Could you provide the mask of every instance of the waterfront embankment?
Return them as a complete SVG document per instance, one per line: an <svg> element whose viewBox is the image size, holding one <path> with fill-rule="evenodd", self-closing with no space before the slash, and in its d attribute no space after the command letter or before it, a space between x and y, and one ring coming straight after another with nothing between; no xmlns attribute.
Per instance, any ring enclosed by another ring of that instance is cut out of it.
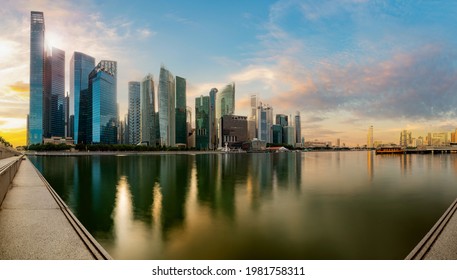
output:
<svg viewBox="0 0 457 280"><path fill-rule="evenodd" d="M22 161L16 174L0 207L0 259L14 259L19 260L30 259L34 260L47 259L67 259L71 260L80 259L112 259L109 255L87 231L28 159Z"/></svg>

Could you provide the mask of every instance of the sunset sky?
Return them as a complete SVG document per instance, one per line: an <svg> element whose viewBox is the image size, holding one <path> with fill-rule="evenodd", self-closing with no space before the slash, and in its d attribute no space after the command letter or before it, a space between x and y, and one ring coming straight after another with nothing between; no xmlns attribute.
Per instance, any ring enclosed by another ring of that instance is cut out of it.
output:
<svg viewBox="0 0 457 280"><path fill-rule="evenodd" d="M300 110L302 118L302 133L306 140L336 141L337 137L347 145L365 145L369 125L374 125L374 140L398 143L401 129L413 130L413 137L424 136L426 132L454 131L457 126L457 1L373 1L365 0L303 1L201 1L99 1L3 0L0 10L0 135L15 146L26 144L26 116L29 110L30 11L44 11L47 39L50 44L66 51L67 87L69 91L69 61L74 51L80 51L95 57L97 63L103 59L116 60L118 64L118 100L122 117L127 111L128 81L140 80L148 73L153 74L157 84L160 65L164 64L172 73L186 78L188 86L187 104L193 108L195 96L206 95L213 86L220 88L232 81L236 83L236 114L247 115L250 95L257 94L263 102L272 106L275 113L292 114Z"/></svg>

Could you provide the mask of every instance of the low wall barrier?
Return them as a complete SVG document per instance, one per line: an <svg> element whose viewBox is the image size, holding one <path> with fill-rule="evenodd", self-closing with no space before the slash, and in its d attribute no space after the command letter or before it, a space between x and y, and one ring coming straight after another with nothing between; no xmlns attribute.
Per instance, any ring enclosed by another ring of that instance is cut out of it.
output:
<svg viewBox="0 0 457 280"><path fill-rule="evenodd" d="M20 156L15 160L5 165L0 167L0 207L5 197L11 183L22 161L24 156Z"/></svg>

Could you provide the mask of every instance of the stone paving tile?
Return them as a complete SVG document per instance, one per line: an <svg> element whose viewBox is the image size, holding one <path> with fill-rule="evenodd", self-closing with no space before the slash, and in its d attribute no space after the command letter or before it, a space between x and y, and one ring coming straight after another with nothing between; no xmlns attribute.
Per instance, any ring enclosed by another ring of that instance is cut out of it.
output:
<svg viewBox="0 0 457 280"><path fill-rule="evenodd" d="M37 209L58 209L59 207L55 200L50 194L48 189L44 186L39 188L37 187L31 187L27 188L23 187L14 187L9 190L2 205L2 209L26 209L30 210Z"/></svg>
<svg viewBox="0 0 457 280"><path fill-rule="evenodd" d="M435 241L429 250L424 257L424 259L437 260L457 260L457 217L455 213L448 222L441 233Z"/></svg>
<svg viewBox="0 0 457 280"><path fill-rule="evenodd" d="M19 210L1 209L0 214L0 259L31 259L36 260L73 259L93 259L92 255L87 249L84 244L59 209L35 210Z"/></svg>

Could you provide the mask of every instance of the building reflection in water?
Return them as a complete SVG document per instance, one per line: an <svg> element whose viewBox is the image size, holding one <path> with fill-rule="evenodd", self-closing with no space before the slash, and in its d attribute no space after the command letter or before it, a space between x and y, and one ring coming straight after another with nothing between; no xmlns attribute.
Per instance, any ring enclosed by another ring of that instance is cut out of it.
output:
<svg viewBox="0 0 457 280"><path fill-rule="evenodd" d="M374 168L373 164L374 158L373 160L374 155L374 151L367 151L367 171L368 177L370 181L373 181L374 175Z"/></svg>

